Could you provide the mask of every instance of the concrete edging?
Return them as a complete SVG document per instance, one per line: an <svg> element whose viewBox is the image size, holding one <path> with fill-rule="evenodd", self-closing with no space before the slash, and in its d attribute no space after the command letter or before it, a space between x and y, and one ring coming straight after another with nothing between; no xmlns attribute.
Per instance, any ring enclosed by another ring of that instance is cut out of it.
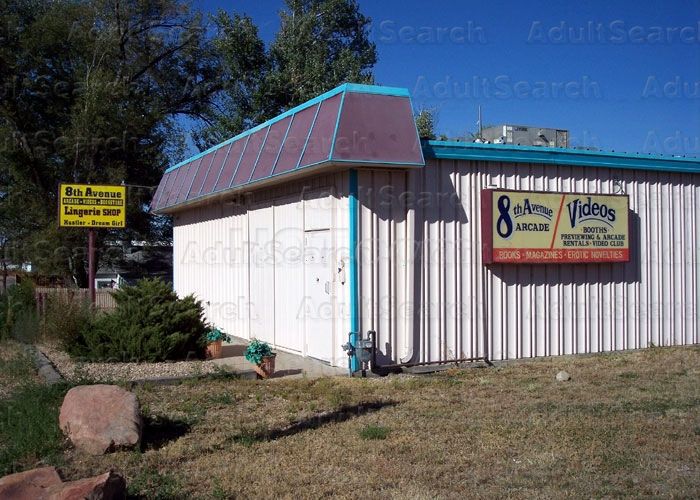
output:
<svg viewBox="0 0 700 500"><path fill-rule="evenodd" d="M32 357L39 376L45 384L50 385L55 385L53 384L64 382L65 380L46 356L34 346L27 344L22 344L25 351Z"/></svg>

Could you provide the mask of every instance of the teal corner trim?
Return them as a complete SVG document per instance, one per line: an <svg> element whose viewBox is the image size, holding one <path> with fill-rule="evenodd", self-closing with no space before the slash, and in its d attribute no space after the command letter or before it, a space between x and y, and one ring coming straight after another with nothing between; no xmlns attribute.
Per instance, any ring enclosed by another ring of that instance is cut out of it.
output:
<svg viewBox="0 0 700 500"><path fill-rule="evenodd" d="M700 173L700 158L631 153L580 150L568 148L560 148L473 143L446 141L422 141L424 156L428 158L460 160L500 161L518 163L536 163L556 165L651 170L674 172Z"/></svg>
<svg viewBox="0 0 700 500"><path fill-rule="evenodd" d="M329 153L328 160L332 160L334 156L335 149L335 145L336 141L342 114L345 100L346 92L341 93L341 100L339 104L338 113L335 124L332 137L331 144L331 148Z"/></svg>
<svg viewBox="0 0 700 500"><path fill-rule="evenodd" d="M410 93L408 97L411 111L413 116L413 120L417 141L418 146L421 154L422 166L425 166L425 149L421 140L419 132L417 128L416 119L412 98L411 98Z"/></svg>
<svg viewBox="0 0 700 500"><path fill-rule="evenodd" d="M360 325L359 316L359 281L357 256L359 221L358 184L358 177L356 169L349 169L349 273L350 295L350 332L349 341L353 348L357 346ZM351 375L360 369L358 360L356 356L351 356L349 360L349 371Z"/></svg>

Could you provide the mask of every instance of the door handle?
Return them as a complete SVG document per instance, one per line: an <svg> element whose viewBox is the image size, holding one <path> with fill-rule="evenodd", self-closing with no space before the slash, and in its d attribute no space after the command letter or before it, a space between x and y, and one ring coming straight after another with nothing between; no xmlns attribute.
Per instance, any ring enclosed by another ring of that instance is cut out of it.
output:
<svg viewBox="0 0 700 500"><path fill-rule="evenodd" d="M327 281L325 283L325 292L326 294L330 294L330 283L331 282Z"/></svg>

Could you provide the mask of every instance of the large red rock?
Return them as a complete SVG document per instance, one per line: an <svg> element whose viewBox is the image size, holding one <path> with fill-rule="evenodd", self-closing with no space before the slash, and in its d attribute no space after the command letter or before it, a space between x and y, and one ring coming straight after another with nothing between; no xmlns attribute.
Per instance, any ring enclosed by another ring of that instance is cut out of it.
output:
<svg viewBox="0 0 700 500"><path fill-rule="evenodd" d="M0 478L0 499L27 500L35 500L38 498L42 498L46 495L47 489L53 486L62 484L61 478L54 467L44 467L10 475Z"/></svg>
<svg viewBox="0 0 700 500"><path fill-rule="evenodd" d="M81 500L85 499L96 500L116 500L125 498L126 492L126 483L123 477L111 471L95 477L64 483L60 485L56 485L49 488L46 493L46 500Z"/></svg>
<svg viewBox="0 0 700 500"><path fill-rule="evenodd" d="M126 492L126 483L123 477L111 471L100 476L69 482L63 482L54 467L44 467L0 478L0 500L116 500L125 498Z"/></svg>
<svg viewBox="0 0 700 500"><path fill-rule="evenodd" d="M69 438L75 447L93 455L99 455L115 450L132 448L140 444L142 425L138 401L133 393L114 385L91 385L89 386L79 386L69 390L65 397L60 411L59 422L60 428Z"/></svg>

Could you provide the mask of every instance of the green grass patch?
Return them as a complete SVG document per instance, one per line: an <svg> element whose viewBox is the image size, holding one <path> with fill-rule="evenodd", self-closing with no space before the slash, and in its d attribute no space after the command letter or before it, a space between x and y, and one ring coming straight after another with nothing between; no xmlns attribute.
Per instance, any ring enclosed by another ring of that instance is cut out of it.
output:
<svg viewBox="0 0 700 500"><path fill-rule="evenodd" d="M8 398L0 401L0 476L20 471L30 467L34 467L37 463L56 464L60 461L63 444L63 437L58 425L58 415L61 402L68 388L67 385L46 386L35 384L26 384L18 389Z"/></svg>
<svg viewBox="0 0 700 500"><path fill-rule="evenodd" d="M182 491L182 487L178 480L173 475L166 473L162 473L154 469L144 469L128 482L127 493L130 498L140 498L158 500L168 500L186 498Z"/></svg>
<svg viewBox="0 0 700 500"><path fill-rule="evenodd" d="M362 439L369 440L382 440L386 439L390 432L388 428L382 426L374 425L368 425L360 430L359 434Z"/></svg>

